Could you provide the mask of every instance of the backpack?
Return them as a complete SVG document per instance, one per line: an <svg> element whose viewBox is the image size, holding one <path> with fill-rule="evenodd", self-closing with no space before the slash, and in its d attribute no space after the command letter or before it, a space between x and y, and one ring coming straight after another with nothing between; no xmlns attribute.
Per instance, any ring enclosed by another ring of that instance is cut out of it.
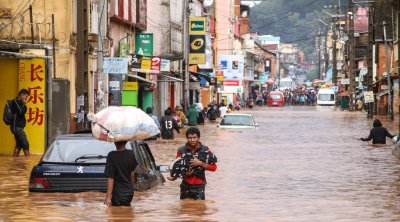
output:
<svg viewBox="0 0 400 222"><path fill-rule="evenodd" d="M12 121L13 120L15 115L12 111L11 108L11 104L13 100L7 100L7 101L4 108L3 116L3 120L6 125L10 125Z"/></svg>

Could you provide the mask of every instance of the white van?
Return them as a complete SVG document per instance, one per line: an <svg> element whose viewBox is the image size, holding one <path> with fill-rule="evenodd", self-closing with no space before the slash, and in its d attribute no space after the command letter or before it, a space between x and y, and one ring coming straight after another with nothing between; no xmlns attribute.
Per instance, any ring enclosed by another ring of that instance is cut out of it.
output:
<svg viewBox="0 0 400 222"><path fill-rule="evenodd" d="M317 105L320 106L335 106L336 97L334 91L328 88L320 88L317 95Z"/></svg>

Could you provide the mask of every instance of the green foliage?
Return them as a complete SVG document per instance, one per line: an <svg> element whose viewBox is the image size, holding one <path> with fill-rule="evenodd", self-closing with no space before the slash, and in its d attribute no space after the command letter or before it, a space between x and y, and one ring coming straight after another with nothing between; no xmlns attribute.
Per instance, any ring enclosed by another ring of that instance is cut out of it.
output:
<svg viewBox="0 0 400 222"><path fill-rule="evenodd" d="M345 11L348 4L348 0L267 0L269 1L264 1L251 9L251 15L252 31L256 32L261 35L269 35L280 36L283 43L299 44L300 47L305 53L307 60L314 60L316 56L315 51L315 38L317 35L319 30L323 30L324 26L317 20L320 19L329 23L329 19L327 14L322 12L324 6L328 6L326 10L333 14L337 13L335 7L340 2L342 11Z"/></svg>

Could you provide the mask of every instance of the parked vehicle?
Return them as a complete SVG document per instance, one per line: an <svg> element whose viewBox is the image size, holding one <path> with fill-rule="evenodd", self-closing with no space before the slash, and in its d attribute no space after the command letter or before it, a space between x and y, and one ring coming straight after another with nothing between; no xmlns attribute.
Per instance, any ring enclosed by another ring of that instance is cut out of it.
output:
<svg viewBox="0 0 400 222"><path fill-rule="evenodd" d="M284 106L284 96L282 92L280 91L272 91L269 93L268 100L268 106L280 106L280 107Z"/></svg>
<svg viewBox="0 0 400 222"><path fill-rule="evenodd" d="M52 144L50 145L37 165L32 168L29 183L29 191L44 192L59 192L106 191L107 178L104 172L107 156L110 151L116 150L114 143L96 140L91 134L70 134L56 137ZM126 148L134 152L140 172L136 174L137 183L134 186L135 190L142 191L152 188L166 181L160 171L160 166L157 166L149 147L145 142L131 141L127 143Z"/></svg>
<svg viewBox="0 0 400 222"><path fill-rule="evenodd" d="M335 106L336 97L334 91L328 88L323 88L319 89L317 97L317 106Z"/></svg>
<svg viewBox="0 0 400 222"><path fill-rule="evenodd" d="M217 127L222 128L254 128L259 126L259 124L255 123L254 119L251 114L225 114L221 121L217 126Z"/></svg>

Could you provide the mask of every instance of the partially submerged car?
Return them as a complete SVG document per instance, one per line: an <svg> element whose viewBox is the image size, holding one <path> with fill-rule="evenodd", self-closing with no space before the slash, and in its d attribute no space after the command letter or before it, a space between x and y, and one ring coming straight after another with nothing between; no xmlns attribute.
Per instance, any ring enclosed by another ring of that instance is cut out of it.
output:
<svg viewBox="0 0 400 222"><path fill-rule="evenodd" d="M110 151L116 150L114 143L96 140L91 134L70 134L56 137L53 142L46 151L37 165L32 168L29 183L29 191L42 192L59 192L106 191L107 178L104 172L107 156ZM138 165L136 172L136 182L134 185L135 190L139 191L143 191L164 183L165 179L160 171L160 166L157 166L149 147L145 142L129 141L125 147L134 152Z"/></svg>
<svg viewBox="0 0 400 222"><path fill-rule="evenodd" d="M259 124L255 123L254 119L251 114L235 114L227 113L229 114L225 114L221 121L217 126L217 127L222 128L254 128L259 126Z"/></svg>

